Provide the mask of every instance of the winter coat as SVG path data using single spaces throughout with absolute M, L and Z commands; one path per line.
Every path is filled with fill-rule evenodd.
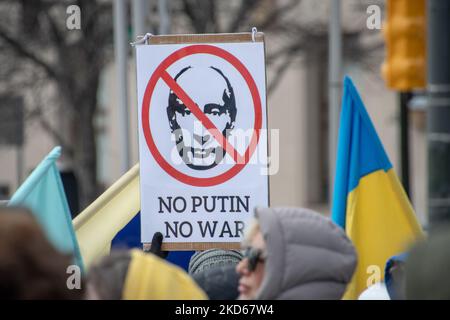
M 259 222 L 261 231 L 266 243 L 267 256 L 265 264 L 264 278 L 260 288 L 257 293 L 256 299 L 340 299 L 344 293 L 347 285 L 351 279 L 356 266 L 357 259 L 355 249 L 343 230 L 326 217 L 311 210 L 299 208 L 256 208 L 255 214 Z

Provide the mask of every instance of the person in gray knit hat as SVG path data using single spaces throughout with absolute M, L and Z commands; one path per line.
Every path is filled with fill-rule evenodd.
M 235 250 L 212 249 L 210 250 L 196 252 L 191 258 L 189 265 L 189 273 L 197 283 L 206 293 L 210 300 L 235 300 L 238 296 L 238 289 L 239 276 L 236 271 L 236 265 L 242 260 L 242 252 Z
M 240 262 L 242 258 L 242 254 L 240 251 L 234 250 L 211 249 L 209 250 L 196 252 L 191 258 L 189 264 L 188 270 L 189 274 L 193 275 L 200 272 L 217 267 L 231 265 L 235 266 Z
M 343 230 L 326 217 L 311 210 L 300 208 L 255 208 L 255 222 L 251 224 L 243 244 L 245 251 L 244 258 L 238 265 L 236 270 L 240 275 L 238 290 L 240 294 L 239 299 L 254 299 L 258 300 L 277 299 L 341 299 L 356 267 L 357 259 L 355 249 Z

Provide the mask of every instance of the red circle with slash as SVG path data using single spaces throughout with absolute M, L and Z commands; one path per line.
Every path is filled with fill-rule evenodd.
M 161 62 L 152 75 L 146 87 L 143 100 L 142 109 L 142 124 L 144 136 L 149 149 L 155 159 L 162 169 L 171 176 L 179 181 L 192 186 L 205 187 L 217 185 L 226 182 L 238 174 L 245 166 L 249 161 L 257 146 L 260 136 L 260 132 L 262 125 L 262 110 L 260 96 L 255 82 L 249 71 L 236 57 L 224 49 L 210 45 L 192 45 L 180 49 L 174 52 Z M 167 68 L 177 61 L 183 58 L 195 54 L 209 54 L 222 58 L 231 64 L 241 75 L 244 79 L 250 91 L 253 103 L 255 116 L 253 133 L 249 144 L 243 156 L 238 153 L 222 134 L 168 73 Z M 225 172 L 213 177 L 193 177 L 179 171 L 166 161 L 157 148 L 153 138 L 150 126 L 150 112 L 151 100 L 156 84 L 161 78 L 177 96 L 190 110 L 219 143 L 222 147 L 235 161 L 235 165 Z

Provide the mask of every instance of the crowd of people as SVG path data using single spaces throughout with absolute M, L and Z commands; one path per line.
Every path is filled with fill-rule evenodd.
M 67 268 L 74 263 L 73 257 L 58 251 L 48 240 L 39 223 L 29 210 L 22 208 L 0 207 L 0 299 L 143 299 L 147 300 L 168 299 L 216 300 L 227 299 L 265 300 L 270 299 L 341 299 L 355 271 L 358 261 L 354 246 L 343 230 L 325 216 L 311 210 L 300 208 L 255 208 L 255 217 L 246 231 L 241 250 L 230 250 L 214 249 L 196 252 L 191 258 L 188 272 L 166 261 L 167 253 L 161 250 L 162 234 L 155 234 L 150 252 L 137 249 L 113 251 L 107 256 L 101 258 L 83 274 L 80 287 L 69 288 Z M 450 267 L 450 253 L 447 249 L 450 244 L 450 229 L 443 229 L 419 243 L 408 252 L 391 258 L 387 263 L 384 281 L 371 287 L 361 295 L 360 299 L 450 299 L 450 287 L 446 272 Z

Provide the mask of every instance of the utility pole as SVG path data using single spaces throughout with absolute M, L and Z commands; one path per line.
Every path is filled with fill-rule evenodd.
M 113 8 L 114 12 L 114 40 L 117 87 L 116 86 L 118 108 L 118 112 L 120 136 L 119 141 L 120 145 L 121 165 L 121 171 L 123 175 L 130 167 L 130 154 L 129 121 L 128 98 L 128 50 L 129 42 L 127 28 L 127 0 L 114 0 Z
M 340 112 L 342 83 L 342 39 L 341 16 L 341 0 L 330 0 L 331 4 L 329 28 L 329 55 L 328 64 L 329 68 L 328 79 L 328 84 L 329 88 L 328 93 L 328 104 L 329 108 L 328 113 L 328 147 L 329 189 L 328 196 L 330 204 L 331 205 L 334 183 L 335 166 Z
M 167 0 L 158 0 L 158 10 L 160 22 L 159 29 L 159 34 L 166 34 L 170 33 L 170 18 Z
M 413 96 L 410 91 L 399 92 L 400 102 L 400 136 L 401 170 L 401 179 L 404 189 L 406 193 L 412 202 L 410 190 L 410 171 L 409 152 L 410 148 L 409 129 L 409 103 Z
M 385 59 L 382 65 L 381 71 L 387 87 L 394 90 L 399 91 L 400 113 L 400 144 L 401 166 L 401 180 L 405 191 L 411 199 L 410 184 L 409 137 L 409 103 L 412 97 L 412 90 L 426 88 L 426 0 L 386 0 L 386 16 L 383 32 L 385 40 Z
M 144 35 L 148 32 L 145 21 L 148 12 L 147 11 L 148 7 L 147 9 L 148 0 L 133 0 L 132 2 L 133 24 L 133 34 L 135 40 L 138 36 L 142 36 Z
M 428 162 L 428 202 L 429 218 L 431 229 L 445 222 L 450 222 L 450 35 L 450 0 L 428 0 L 428 50 L 427 54 L 428 58 L 427 89 L 428 93 L 427 116 Z

